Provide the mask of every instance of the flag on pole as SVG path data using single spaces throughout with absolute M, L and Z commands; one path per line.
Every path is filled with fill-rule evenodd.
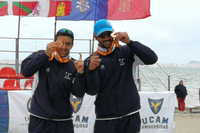
M 70 15 L 62 17 L 58 17 L 57 20 L 97 20 L 102 18 L 106 18 L 107 16 L 108 9 L 107 2 L 109 0 L 73 0 L 72 3 L 72 10 L 70 14 Z
M 136 19 L 140 19 L 145 18 L 150 16 L 150 0 L 73 0 L 72 3 L 72 10 L 70 14 L 70 15 L 62 17 L 58 17 L 57 20 L 92 20 L 96 21 L 100 19 L 117 20 L 123 20 Z
M 8 7 L 7 2 L 3 1 L 0 1 L 0 13 L 1 17 L 3 15 L 8 15 L 7 10 Z
M 12 5 L 13 11 L 13 15 L 24 16 L 25 16 L 32 12 L 32 11 L 38 2 L 11 2 L 14 4 Z
M 56 16 L 56 17 L 69 15 L 71 10 L 72 10 L 71 7 L 71 0 L 50 0 L 50 7 L 48 17 L 51 17 Z
M 71 8 L 71 4 L 72 0 L 3 0 L 5 1 L 0 1 L 0 16 L 9 15 L 21 16 L 25 16 L 38 17 L 38 16 L 45 17 L 52 17 L 65 16 L 70 14 Z
M 136 19 L 140 19 L 145 18 L 150 16 L 150 1 L 148 0 L 109 0 L 108 3 L 108 14 L 107 18 L 111 20 L 121 20 Z

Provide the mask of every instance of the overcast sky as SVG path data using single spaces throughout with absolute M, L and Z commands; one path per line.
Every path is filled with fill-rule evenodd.
M 154 50 L 157 54 L 159 58 L 157 63 L 166 63 L 185 64 L 191 61 L 195 60 L 200 62 L 200 25 L 199 27 L 200 21 L 200 0 L 151 0 L 151 16 L 147 18 L 138 20 L 111 21 L 110 21 L 113 27 L 116 31 L 127 32 L 132 40 L 140 42 Z M 38 18 L 23 17 L 22 19 L 21 17 L 20 35 L 21 38 L 53 38 L 54 24 L 55 18 L 51 18 L 37 17 Z M 94 22 L 90 21 L 57 21 L 56 29 L 59 29 L 65 27 L 72 30 L 75 35 L 75 39 L 92 39 L 93 35 L 93 28 Z M 17 37 L 18 17 L 14 16 L 0 16 L 0 37 Z M 15 49 L 14 45 L 8 43 L 14 43 L 12 42 L 7 42 L 4 40 L 0 39 L 0 49 Z M 39 43 L 34 41 L 28 41 L 27 43 L 28 47 L 22 46 L 30 50 L 38 49 L 39 45 L 31 47 L 33 43 L 34 44 Z M 86 46 L 79 43 L 81 42 L 76 42 L 76 47 L 75 48 L 77 51 L 77 47 L 81 52 L 84 48 Z M 40 48 L 45 48 L 46 43 L 50 41 L 50 40 L 43 42 L 45 44 Z M 26 49 L 20 48 L 24 50 Z M 9 58 L 8 56 L 5 57 Z

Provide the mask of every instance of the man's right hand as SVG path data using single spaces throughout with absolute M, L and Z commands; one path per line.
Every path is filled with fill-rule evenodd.
M 48 44 L 47 43 L 46 51 L 45 52 L 47 56 L 50 56 L 52 53 L 54 49 L 58 48 L 58 42 L 52 42 Z
M 94 70 L 98 65 L 99 67 L 99 65 L 101 61 L 101 60 L 97 54 L 97 50 L 96 52 L 94 52 L 92 57 L 91 58 L 89 68 L 89 70 Z

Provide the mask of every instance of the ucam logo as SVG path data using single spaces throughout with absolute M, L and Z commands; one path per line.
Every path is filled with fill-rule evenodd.
M 158 99 L 152 99 L 148 98 L 148 103 L 150 108 L 154 115 L 150 115 L 152 114 L 150 113 L 149 112 L 147 116 L 142 118 L 142 129 L 168 129 L 168 123 L 169 119 L 167 115 L 166 117 L 166 114 L 160 113 L 160 116 L 158 116 L 158 115 L 162 108 L 164 100 L 164 98 Z
M 151 110 L 154 114 L 158 114 L 159 110 L 160 111 L 163 104 L 164 98 L 155 100 L 153 99 L 148 98 L 149 105 L 151 109 Z
M 83 98 L 73 98 L 73 101 L 72 99 L 71 104 L 73 108 L 73 112 L 76 113 L 80 110 L 82 104 Z
M 78 115 L 74 115 L 77 113 L 78 113 L 81 107 L 83 102 L 83 98 L 73 98 L 73 100 L 71 102 L 73 108 L 74 116 L 73 114 L 74 120 L 74 128 L 88 128 L 88 123 L 89 117 L 84 115 L 84 113 L 83 115 L 81 111 Z

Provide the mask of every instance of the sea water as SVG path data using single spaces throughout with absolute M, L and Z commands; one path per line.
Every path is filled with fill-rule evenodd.
M 187 107 L 193 107 L 200 106 L 200 99 L 199 95 L 200 87 L 200 68 L 196 68 L 176 67 L 165 67 L 161 69 L 162 68 L 156 67 L 150 67 L 144 66 L 146 67 L 139 67 L 139 75 L 141 83 L 141 91 L 160 92 L 169 90 L 174 92 L 175 86 L 178 85 L 180 80 L 183 80 L 183 85 L 186 87 L 188 95 L 187 95 L 185 100 L 186 106 Z M 175 102 L 176 102 L 175 106 L 177 107 L 177 100 L 175 97 Z M 169 82 L 169 86 L 168 84 Z

